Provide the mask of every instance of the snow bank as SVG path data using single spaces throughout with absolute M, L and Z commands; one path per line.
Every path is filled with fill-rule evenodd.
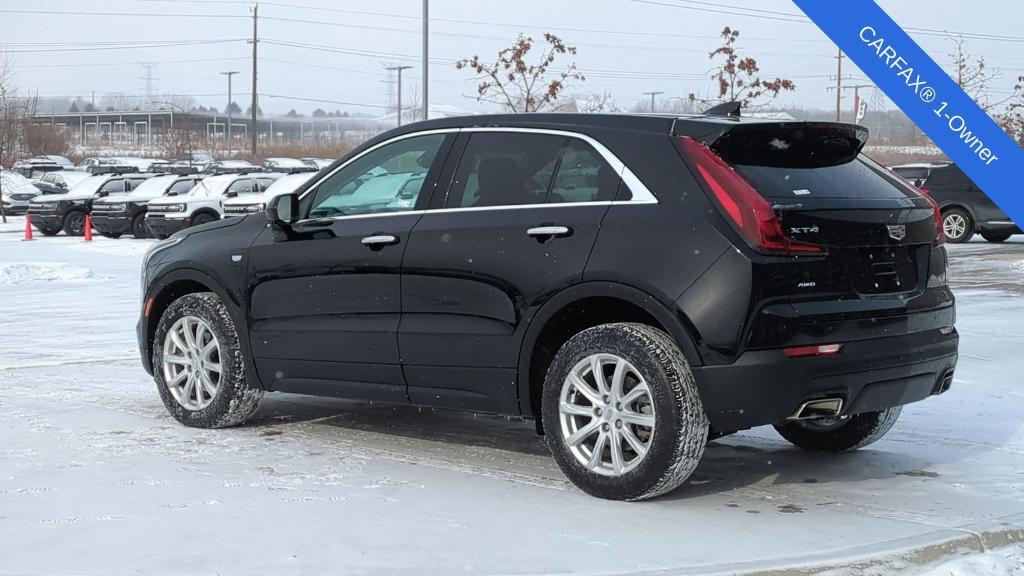
M 993 576 L 1024 576 L 1024 544 L 1018 544 L 1009 547 L 994 549 L 984 553 L 970 555 L 952 560 L 941 564 L 924 573 L 924 576 L 976 576 L 980 575 Z
M 96 274 L 90 269 L 63 263 L 6 263 L 0 262 L 0 285 L 8 285 L 47 282 L 67 282 L 97 280 L 105 278 Z
M 1010 264 L 1011 268 L 1013 268 L 1017 270 L 1024 271 L 1024 260 L 1020 260 L 1022 261 L 1017 261 Z

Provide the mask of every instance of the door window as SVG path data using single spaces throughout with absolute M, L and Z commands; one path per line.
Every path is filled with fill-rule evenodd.
M 587 143 L 578 139 L 571 139 L 567 145 L 559 163 L 559 167 L 548 198 L 548 203 L 559 203 L 605 201 L 614 201 L 619 185 L 619 176 L 597 151 Z
M 123 193 L 125 191 L 124 184 L 124 180 L 111 180 L 104 183 L 97 192 L 97 195 L 111 195 Z
M 462 156 L 446 202 L 446 208 L 539 204 L 545 202 L 555 166 L 566 142 L 566 137 L 542 134 L 504 132 L 482 132 L 472 134 Z
M 195 182 L 191 180 L 181 180 L 173 183 L 167 192 L 167 195 L 179 195 L 187 193 L 190 189 L 194 186 Z
M 252 179 L 248 178 L 245 178 L 234 181 L 227 189 L 224 195 L 241 194 L 247 194 L 252 192 Z
M 424 188 L 427 175 L 441 148 L 446 134 L 430 134 L 406 138 L 383 146 L 360 157 L 330 176 L 316 187 L 309 213 L 311 218 L 406 211 L 412 209 Z

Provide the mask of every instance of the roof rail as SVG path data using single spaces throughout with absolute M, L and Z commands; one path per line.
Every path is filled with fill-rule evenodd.
M 703 112 L 703 115 L 733 117 L 740 117 L 740 111 L 742 106 L 741 102 L 735 101 L 731 101 L 713 106 Z

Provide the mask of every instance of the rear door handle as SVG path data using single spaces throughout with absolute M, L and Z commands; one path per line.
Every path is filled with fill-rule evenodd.
M 361 240 L 362 245 L 366 246 L 372 249 L 380 249 L 386 246 L 398 243 L 399 239 L 395 235 L 380 234 L 363 237 Z
M 550 225 L 548 226 L 540 226 L 531 228 L 527 230 L 527 234 L 531 237 L 539 239 L 568 236 L 572 233 L 572 229 L 565 226 Z

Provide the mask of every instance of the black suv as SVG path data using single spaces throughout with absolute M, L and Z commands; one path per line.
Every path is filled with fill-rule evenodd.
M 270 199 L 266 212 L 187 229 L 154 246 L 144 260 L 143 312 L 137 327 L 142 359 L 170 413 L 186 426 L 217 427 L 240 424 L 254 415 L 265 391 L 284 391 L 451 408 L 535 418 L 563 472 L 583 490 L 606 499 L 644 499 L 675 489 L 695 469 L 709 438 L 768 423 L 800 447 L 837 451 L 854 449 L 878 439 L 891 428 L 904 404 L 944 392 L 951 384 L 959 346 L 937 207 L 917 190 L 860 154 L 868 132 L 854 125 L 741 119 L 737 117 L 529 114 L 438 119 L 405 126 L 375 138 L 344 156 L 295 192 Z
M 180 176 L 160 173 L 142 183 L 126 195 L 114 196 L 98 199 L 92 202 L 91 218 L 92 226 L 105 237 L 117 238 L 126 233 L 130 233 L 136 238 L 146 238 L 150 237 L 145 217 L 149 201 L 160 196 L 174 196 L 186 193 L 202 180 L 202 176 L 198 175 Z
M 939 205 L 943 218 L 943 228 L 946 239 L 952 243 L 969 242 L 976 232 L 989 242 L 1003 242 L 1015 234 L 1021 234 L 1021 228 L 1008 217 L 960 168 L 953 164 L 933 168 L 930 174 L 920 185 L 923 192 L 931 197 Z
M 84 180 L 67 192 L 60 194 L 40 196 L 31 201 L 28 212 L 32 220 L 32 224 L 47 236 L 55 235 L 61 231 L 70 236 L 83 236 L 85 231 L 86 216 L 91 213 L 94 200 L 107 197 L 127 194 L 153 175 L 138 173 L 136 168 L 134 173 L 109 176 L 110 171 L 94 175 Z

